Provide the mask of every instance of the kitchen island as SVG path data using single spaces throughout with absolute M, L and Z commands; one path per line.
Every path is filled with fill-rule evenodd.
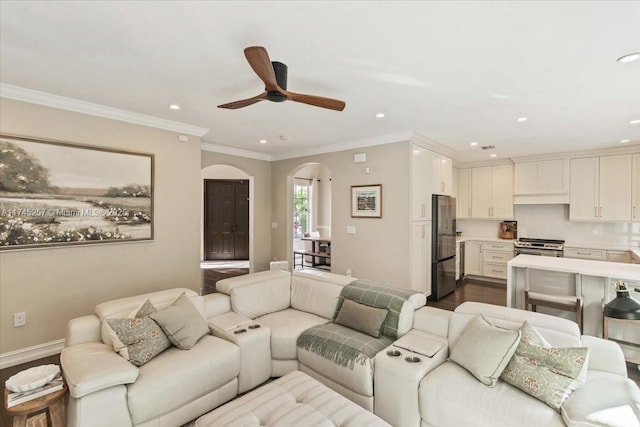
M 537 269 L 552 272 L 580 274 L 583 302 L 583 334 L 602 337 L 603 331 L 603 305 L 616 296 L 614 288 L 616 280 L 621 280 L 626 283 L 632 288 L 640 286 L 640 265 L 590 260 L 557 257 L 550 257 L 530 255 L 519 255 L 507 262 L 507 306 L 524 309 L 524 280 L 526 268 Z M 640 343 L 640 330 L 625 328 L 614 332 L 624 337 L 628 341 Z M 543 307 L 539 307 L 538 311 L 569 318 L 573 320 L 572 313 Z M 632 292 L 632 296 L 640 299 L 640 293 Z

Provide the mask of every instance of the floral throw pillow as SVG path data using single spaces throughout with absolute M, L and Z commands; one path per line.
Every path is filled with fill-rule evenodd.
M 148 316 L 157 311 L 154 305 L 147 299 L 140 307 L 135 310 L 125 319 L 106 319 L 113 345 L 115 350 L 123 357 L 138 367 L 146 363 L 172 345 L 157 323 Z
M 522 336 L 514 355 L 501 375 L 501 379 L 528 394 L 544 402 L 555 410 L 559 410 L 561 406 L 568 397 L 581 384 L 578 380 L 588 357 L 588 347 L 577 347 L 555 348 L 549 346 L 543 338 L 526 320 L 520 330 Z

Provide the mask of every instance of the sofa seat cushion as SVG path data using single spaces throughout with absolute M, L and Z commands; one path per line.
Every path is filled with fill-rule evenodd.
M 232 343 L 206 334 L 191 350 L 183 350 L 172 347 L 139 368 L 139 376 L 135 383 L 128 385 L 127 398 L 133 424 L 139 424 L 174 411 L 206 394 L 219 388 L 238 376 L 240 367 L 240 354 L 239 347 Z
M 336 383 L 364 396 L 373 396 L 373 378 L 374 358 L 376 354 L 392 344 L 393 339 L 386 336 L 376 338 L 343 326 L 331 323 L 311 328 L 305 331 L 298 340 L 298 359 L 300 363 Z
M 556 426 L 560 427 L 565 425 L 559 413 L 540 401 L 501 381 L 491 388 L 484 385 L 465 369 L 452 362 L 446 362 L 424 376 L 419 385 L 419 402 L 420 414 L 424 424 L 436 426 L 476 426 L 507 427 L 517 426 L 522 427 Z
M 588 372 L 586 383 L 571 394 L 561 407 L 562 416 L 568 426 L 613 426 L 640 427 L 640 389 L 632 380 L 624 377 L 606 372 L 592 370 Z
M 268 314 L 255 320 L 259 323 L 268 326 L 271 330 L 271 358 L 277 360 L 295 360 L 297 357 L 296 343 L 299 336 L 304 330 L 321 324 L 328 323 L 327 319 L 308 313 L 289 308 L 284 310 Z
M 322 426 L 359 427 L 363 426 L 376 427 L 390 427 L 383 420 L 330 389 L 304 373 L 295 371 L 288 374 L 199 418 L 195 423 L 195 427 L 231 427 L 240 426 L 249 427 L 272 426 Z

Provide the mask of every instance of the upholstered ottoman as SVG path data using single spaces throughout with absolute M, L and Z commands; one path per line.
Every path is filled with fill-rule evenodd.
M 239 427 L 277 426 L 281 427 L 332 426 L 355 427 L 391 427 L 386 422 L 335 392 L 302 372 L 294 371 L 237 399 L 226 404 L 199 418 L 195 423 L 195 427 Z

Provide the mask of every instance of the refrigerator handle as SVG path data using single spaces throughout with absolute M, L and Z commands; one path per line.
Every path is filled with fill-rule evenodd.
M 421 238 L 424 239 L 425 237 L 425 225 L 423 225 L 425 224 L 421 225 Z

